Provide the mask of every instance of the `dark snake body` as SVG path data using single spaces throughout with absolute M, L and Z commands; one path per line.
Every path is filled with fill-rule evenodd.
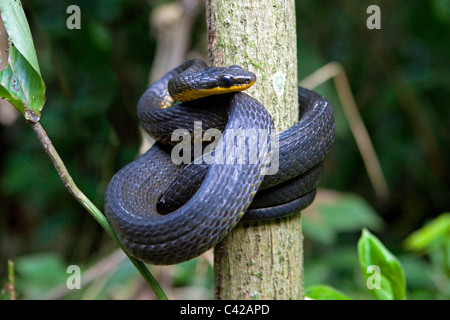
M 267 140 L 268 147 L 260 161 L 235 164 L 226 163 L 177 165 L 172 161 L 170 150 L 165 144 L 174 145 L 170 138 L 172 132 L 180 127 L 194 133 L 193 121 L 202 121 L 202 131 L 215 127 L 224 132 L 214 152 L 225 152 L 226 148 L 235 147 L 234 142 L 226 142 L 228 133 L 234 130 L 251 128 L 265 130 L 270 134 L 274 129 L 273 121 L 264 107 L 256 100 L 244 93 L 238 92 L 215 95 L 175 105 L 167 93 L 169 88 L 173 93 L 182 90 L 192 90 L 205 85 L 202 78 L 215 76 L 212 68 L 208 69 L 202 61 L 190 61 L 171 71 L 150 87 L 141 98 L 138 105 L 138 116 L 144 129 L 158 141 L 143 155 L 119 171 L 112 179 L 106 191 L 105 206 L 107 217 L 122 243 L 130 254 L 140 260 L 155 264 L 174 264 L 194 258 L 215 245 L 242 219 L 270 219 L 295 213 L 309 205 L 315 197 L 315 184 L 323 169 L 322 162 L 334 141 L 334 121 L 331 107 L 324 98 L 306 89 L 299 88 L 300 121 L 279 135 L 279 161 L 277 174 L 263 175 L 264 170 L 268 169 L 274 148 L 273 141 Z M 189 88 L 173 88 L 176 82 L 187 83 Z M 225 86 L 232 86 L 227 76 L 220 75 L 222 83 L 226 79 Z M 258 148 L 247 148 L 246 152 L 259 152 Z M 240 74 L 235 66 L 233 72 Z

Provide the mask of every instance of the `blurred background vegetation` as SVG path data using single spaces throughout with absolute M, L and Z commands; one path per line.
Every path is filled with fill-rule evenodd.
M 297 0 L 299 81 L 329 62 L 335 61 L 343 65 L 360 112 L 373 144 L 388 187 L 387 195 L 382 197 L 375 192 L 333 82 L 328 81 L 316 88 L 334 105 L 337 130 L 336 143 L 326 162 L 326 169 L 320 184 L 321 190 L 313 206 L 304 212 L 305 254 L 305 285 L 328 284 L 354 298 L 370 298 L 359 270 L 356 243 L 364 226 L 373 232 L 401 261 L 406 273 L 408 299 L 450 299 L 450 262 L 449 230 L 439 246 L 431 245 L 422 250 L 412 250 L 404 243 L 407 236 L 450 209 L 449 136 L 450 66 L 450 3 L 445 0 L 376 1 L 381 10 L 381 30 L 369 30 L 366 26 L 368 1 L 323 1 Z M 105 0 L 94 1 L 22 0 L 32 32 L 43 77 L 47 87 L 46 102 L 41 122 L 79 187 L 99 208 L 103 208 L 103 197 L 107 184 L 114 173 L 138 155 L 142 142 L 134 107 L 149 83 L 174 66 L 187 59 L 201 57 L 207 61 L 205 9 L 202 0 L 167 1 Z M 2 101 L 0 110 L 0 287 L 6 282 L 8 258 L 15 262 L 17 298 L 154 298 L 153 294 L 100 227 L 67 192 L 35 136 L 14 108 Z M 150 267 L 170 298 L 214 298 L 213 272 L 210 252 L 199 258 L 173 267 Z M 78 264 L 82 270 L 82 289 L 68 292 L 65 286 L 67 265 Z M 66 28 L 67 6 L 77 4 L 81 10 L 81 30 L 70 30 Z

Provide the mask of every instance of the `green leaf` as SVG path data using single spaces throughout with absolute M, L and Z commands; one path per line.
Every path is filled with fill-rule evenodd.
M 363 228 L 362 235 L 358 242 L 358 251 L 361 268 L 368 288 L 377 300 L 404 300 L 406 297 L 406 286 L 403 268 L 398 260 L 381 242 L 381 241 L 367 230 Z
M 311 286 L 306 289 L 305 294 L 308 297 L 315 300 L 351 300 L 353 299 L 349 297 L 337 290 L 331 287 L 324 285 L 318 285 L 314 286 Z
M 10 47 L 9 58 L 9 64 L 5 69 L 0 72 L 0 83 L 2 87 L 0 90 L 1 97 L 6 99 L 22 113 L 27 120 L 35 121 L 39 121 L 40 115 L 45 102 L 45 85 L 40 75 L 35 71 L 24 57 L 17 51 L 15 47 Z
M 20 1 L 18 0 L 2 0 L 0 3 L 0 10 L 3 21 L 9 37 L 11 41 L 17 49 L 30 64 L 37 73 L 41 75 L 32 37 L 28 23 Z
M 10 39 L 8 66 L 0 72 L 0 96 L 6 99 L 24 115 L 26 119 L 35 122 L 39 121 L 42 109 L 45 102 L 45 85 L 41 76 L 31 35 L 27 21 L 21 5 L 20 1 L 10 0 L 5 0 L 0 3 L 0 8 L 3 21 L 4 20 L 6 29 Z
M 406 238 L 405 242 L 405 246 L 409 249 L 414 250 L 420 250 L 427 249 L 431 244 L 450 236 L 450 213 L 447 212 L 442 214 L 438 217 L 434 219 L 430 222 L 420 229 L 414 232 Z

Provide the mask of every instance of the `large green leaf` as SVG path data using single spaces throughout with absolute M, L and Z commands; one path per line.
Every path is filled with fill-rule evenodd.
M 3 21 L 9 37 L 11 41 L 17 49 L 31 65 L 36 72 L 40 75 L 40 71 L 36 54 L 30 29 L 20 1 L 18 0 L 2 0 L 0 3 L 0 10 Z
M 364 228 L 362 234 L 358 242 L 358 251 L 361 269 L 369 289 L 376 299 L 385 300 L 404 300 L 406 297 L 406 286 L 403 268 L 398 260 L 381 242 L 381 241 Z M 369 288 L 370 282 L 373 280 L 378 280 L 378 288 L 376 285 Z
M 30 30 L 22 7 L 20 1 L 16 0 L 2 0 L 0 3 L 0 10 L 10 41 L 8 66 L 0 72 L 0 96 L 6 99 L 22 113 L 26 119 L 34 122 L 39 121 L 41 112 L 45 102 L 45 85 L 40 72 Z

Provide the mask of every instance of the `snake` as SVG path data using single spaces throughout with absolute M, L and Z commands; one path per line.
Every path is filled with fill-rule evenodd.
M 277 134 L 271 115 L 260 102 L 244 92 L 256 82 L 255 74 L 236 65 L 225 67 L 211 67 L 198 58 L 186 62 L 170 71 L 148 87 L 137 103 L 137 116 L 143 129 L 155 139 L 155 143 L 143 154 L 117 172 L 109 182 L 105 195 L 105 214 L 125 250 L 136 259 L 152 264 L 166 265 L 175 264 L 195 258 L 218 243 L 242 220 L 255 220 L 278 219 L 301 211 L 313 202 L 316 192 L 316 184 L 323 170 L 323 162 L 334 141 L 335 129 L 332 107 L 325 98 L 305 88 L 298 87 L 299 121 L 287 130 Z M 258 132 L 258 143 L 249 136 L 239 140 L 235 133 Z M 201 157 L 197 154 L 186 146 L 200 143 Z M 208 140 L 207 133 L 211 128 L 222 134 Z M 178 160 L 181 153 L 190 159 L 185 163 Z M 186 148 L 173 152 L 184 141 Z M 181 130 L 182 135 L 174 138 L 175 130 Z

